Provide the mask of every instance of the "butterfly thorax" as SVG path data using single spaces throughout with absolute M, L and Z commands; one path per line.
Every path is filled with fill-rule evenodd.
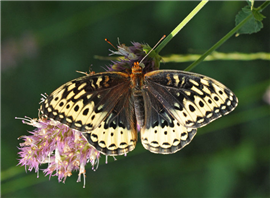
M 145 111 L 144 106 L 144 102 L 142 88 L 144 86 L 144 82 L 143 79 L 144 75 L 142 71 L 142 67 L 140 66 L 138 62 L 135 62 L 133 67 L 132 68 L 132 72 L 130 76 L 132 89 L 132 93 L 134 98 L 134 106 L 136 118 L 138 123 L 141 127 L 144 126 Z

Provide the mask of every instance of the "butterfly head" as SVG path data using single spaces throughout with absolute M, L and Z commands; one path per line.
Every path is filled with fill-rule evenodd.
M 132 72 L 133 74 L 136 73 L 142 73 L 142 71 L 145 67 L 146 66 L 142 63 L 136 62 L 135 61 L 132 68 Z

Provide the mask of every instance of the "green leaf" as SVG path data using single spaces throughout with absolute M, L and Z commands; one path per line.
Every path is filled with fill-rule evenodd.
M 254 18 L 258 21 L 262 21 L 265 17 L 266 19 L 266 17 L 256 10 L 255 9 L 253 10 L 252 11 Z
M 249 21 L 242 26 L 237 32 L 239 34 L 250 34 L 255 33 L 259 31 L 263 28 L 263 23 L 261 22 L 263 18 L 265 18 L 264 16 L 255 9 L 251 10 L 250 7 L 251 6 L 245 6 L 236 16 L 235 20 L 236 24 L 237 25 L 247 17 L 252 14 L 252 16 Z

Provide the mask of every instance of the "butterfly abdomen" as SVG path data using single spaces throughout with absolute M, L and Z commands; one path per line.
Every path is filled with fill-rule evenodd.
M 142 90 L 143 84 L 144 86 L 143 78 L 142 67 L 138 64 L 140 63 L 134 63 L 134 65 L 132 68 L 131 80 L 132 92 L 134 99 L 134 105 L 135 113 L 138 124 L 142 127 L 144 126 L 145 112 L 144 104 L 144 100 Z
M 136 118 L 138 123 L 141 127 L 144 126 L 145 112 L 144 105 L 144 101 L 142 93 L 142 91 L 135 91 L 133 92 L 134 100 L 134 106 Z

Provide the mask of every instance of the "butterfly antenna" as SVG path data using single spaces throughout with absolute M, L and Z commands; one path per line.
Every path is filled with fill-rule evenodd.
M 118 50 L 106 37 L 105 40 L 108 44 L 110 44 L 114 49 Z
M 157 42 L 153 48 L 141 59 L 140 63 L 142 63 L 145 58 L 155 49 L 158 45 L 166 36 L 167 35 L 163 35 L 161 39 Z

